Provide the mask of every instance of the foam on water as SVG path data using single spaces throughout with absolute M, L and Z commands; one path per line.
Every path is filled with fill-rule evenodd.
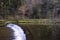
M 9 23 L 11 24 L 7 24 L 7 27 L 10 27 L 12 30 L 13 28 L 15 39 L 12 40 L 26 40 L 26 36 L 22 28 L 19 26 L 15 24 Z

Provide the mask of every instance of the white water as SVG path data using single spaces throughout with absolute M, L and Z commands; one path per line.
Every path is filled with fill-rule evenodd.
M 23 29 L 19 26 L 15 24 L 9 23 L 11 24 L 7 24 L 7 27 L 11 27 L 9 28 L 13 29 L 14 33 L 15 39 L 12 40 L 26 40 L 26 35 L 24 33 Z

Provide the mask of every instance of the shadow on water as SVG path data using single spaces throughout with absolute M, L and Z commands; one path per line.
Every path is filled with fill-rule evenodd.
M 27 25 L 29 26 L 25 25 L 20 25 L 24 30 L 27 36 L 27 40 L 60 40 L 60 25 Z M 14 39 L 13 32 L 15 32 L 11 29 L 6 27 L 0 27 L 0 40 L 10 40 Z M 28 27 L 30 28 L 27 28 Z
M 0 40 L 10 40 L 14 39 L 13 32 L 15 32 L 11 29 L 6 27 L 1 27 L 0 30 Z
M 25 27 L 23 28 L 27 30 L 26 35 L 27 33 L 27 40 L 60 40 L 60 25 L 28 25 L 28 27 L 27 29 L 27 25 L 21 25 L 21 26 Z M 29 30 L 31 31 L 28 31 Z

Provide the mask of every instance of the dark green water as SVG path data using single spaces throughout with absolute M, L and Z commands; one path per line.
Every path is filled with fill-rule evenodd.
M 27 36 L 27 40 L 60 40 L 60 26 L 59 25 L 53 26 L 55 25 L 51 26 L 47 25 L 48 26 L 44 25 L 28 25 L 28 29 L 26 25 L 21 25 L 25 32 Z M 5 27 L 0 27 L 0 40 L 12 40 L 14 38 L 13 34 L 13 30 L 9 28 Z

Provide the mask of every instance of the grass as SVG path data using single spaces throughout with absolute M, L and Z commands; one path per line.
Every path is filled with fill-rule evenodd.
M 22 19 L 17 21 L 15 20 L 3 20 L 5 21 L 0 20 L 0 26 L 1 24 L 12 23 L 17 23 L 23 25 L 23 24 L 34 25 L 57 25 L 55 24 L 59 25 L 60 23 L 60 21 L 48 19 Z

